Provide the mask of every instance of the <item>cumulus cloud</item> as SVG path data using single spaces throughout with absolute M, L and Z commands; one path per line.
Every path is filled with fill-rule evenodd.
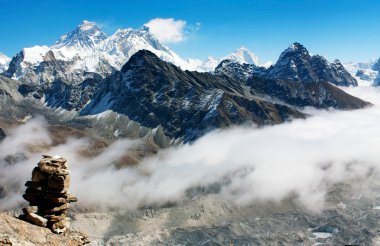
M 192 144 L 187 144 L 162 151 L 157 155 L 146 159 L 136 166 L 119 169 L 114 168 L 112 163 L 130 150 L 137 142 L 126 139 L 117 141 L 97 156 L 84 158 L 77 153 L 77 149 L 88 148 L 89 142 L 85 139 L 73 139 L 59 146 L 49 149 L 49 154 L 58 154 L 67 158 L 71 164 L 72 176 L 71 192 L 79 197 L 79 206 L 90 207 L 133 209 L 145 206 L 152 206 L 189 199 L 189 194 L 202 195 L 196 191 L 208 190 L 211 195 L 243 205 L 256 201 L 279 201 L 291 197 L 301 205 L 315 212 L 323 208 L 325 195 L 333 185 L 343 182 L 349 182 L 354 179 L 366 179 L 369 174 L 379 178 L 380 158 L 378 150 L 380 143 L 380 130 L 378 123 L 380 116 L 380 89 L 367 86 L 347 89 L 350 93 L 376 104 L 372 107 L 354 111 L 321 111 L 309 109 L 308 113 L 315 115 L 305 120 L 295 120 L 290 123 L 258 129 L 254 127 L 236 127 L 225 130 L 213 131 Z M 0 187 L 5 186 L 8 191 L 0 199 L 0 209 L 15 207 L 20 201 L 23 190 L 23 185 L 39 157 L 18 146 L 25 146 L 25 140 L 17 135 L 28 133 L 30 128 L 38 131 L 37 135 L 25 134 L 27 140 L 49 143 L 49 138 L 44 132 L 45 127 L 38 127 L 38 121 L 31 122 L 13 131 L 0 145 L 1 150 L 6 144 L 27 153 L 27 158 L 10 165 L 4 162 L 7 153 L 0 152 Z M 9 181 L 16 188 L 9 188 Z
M 161 42 L 166 43 L 176 43 L 181 42 L 185 40 L 187 36 L 188 29 L 186 21 L 182 20 L 175 20 L 172 18 L 166 18 L 168 19 L 160 18 L 156 18 L 151 20 L 143 26 L 147 26 L 152 34 Z M 197 28 L 199 26 L 198 22 L 197 24 Z M 196 29 L 190 28 L 194 31 Z

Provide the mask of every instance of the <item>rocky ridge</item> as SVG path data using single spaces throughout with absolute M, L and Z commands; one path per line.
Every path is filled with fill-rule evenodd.
M 292 117 L 304 117 L 302 113 L 289 106 L 278 104 L 245 94 L 245 90 L 240 82 L 225 76 L 218 76 L 207 73 L 184 71 L 172 64 L 164 62 L 151 52 L 143 50 L 137 53 L 127 62 L 120 72 L 116 72 L 100 82 L 96 89 L 92 99 L 81 111 L 80 115 L 95 115 L 108 110 L 127 115 L 133 120 L 139 122 L 145 126 L 152 127 L 162 126 L 167 135 L 174 138 L 182 138 L 186 141 L 194 140 L 206 132 L 216 128 L 225 127 L 235 124 L 250 123 L 256 123 L 260 125 L 280 123 Z
M 218 65 L 215 71 L 218 74 L 223 74 L 246 80 L 251 76 L 255 76 L 264 79 L 279 80 L 286 81 L 307 83 L 328 82 L 340 86 L 357 86 L 357 82 L 344 67 L 338 59 L 330 63 L 324 57 L 317 55 L 311 56 L 305 47 L 298 43 L 293 43 L 290 47 L 283 51 L 275 64 L 266 69 L 262 67 L 258 67 L 253 65 L 242 64 L 232 61 L 224 61 Z

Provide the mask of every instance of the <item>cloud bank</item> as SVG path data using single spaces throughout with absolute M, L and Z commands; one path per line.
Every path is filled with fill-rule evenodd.
M 166 43 L 176 43 L 184 41 L 186 38 L 186 21 L 182 20 L 175 20 L 172 18 L 162 19 L 164 18 L 156 18 L 151 20 L 147 23 L 143 25 L 148 27 L 150 32 L 161 42 Z
M 85 158 L 79 155 L 78 150 L 89 147 L 89 142 L 85 139 L 72 139 L 62 145 L 49 149 L 47 154 L 58 154 L 68 159 L 71 165 L 72 177 L 71 192 L 79 197 L 79 205 L 86 207 L 133 209 L 145 206 L 157 206 L 189 199 L 189 191 L 209 190 L 213 196 L 243 205 L 256 201 L 280 201 L 292 196 L 302 206 L 314 211 L 322 210 L 326 193 L 332 185 L 358 178 L 366 178 L 369 174 L 377 176 L 380 168 L 380 157 L 378 149 L 380 145 L 380 89 L 371 87 L 347 88 L 350 93 L 376 104 L 372 107 L 354 111 L 327 111 L 307 110 L 314 116 L 304 120 L 295 120 L 290 123 L 259 129 L 252 127 L 237 127 L 211 132 L 194 143 L 162 151 L 158 155 L 144 160 L 138 166 L 116 169 L 112 164 L 139 142 L 126 139 L 117 141 L 95 158 Z M 0 210 L 15 208 L 22 200 L 23 184 L 29 177 L 31 171 L 40 158 L 40 154 L 32 153 L 26 146 L 31 143 L 49 144 L 50 141 L 42 119 L 35 119 L 13 131 L 0 145 L 0 150 L 8 150 L 0 152 L 0 187 L 5 187 L 4 195 L 0 199 Z M 11 165 L 4 161 L 9 154 L 22 150 L 26 158 L 17 161 Z M 192 196 L 199 194 L 193 191 Z

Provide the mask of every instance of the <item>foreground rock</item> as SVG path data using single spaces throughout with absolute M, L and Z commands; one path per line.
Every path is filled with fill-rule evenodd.
M 48 228 L 33 225 L 27 222 L 21 220 L 11 215 L 4 213 L 0 213 L 0 245 L 55 245 L 59 246 L 68 245 L 72 246 L 83 245 L 89 243 L 86 236 L 79 232 L 68 230 L 62 235 L 53 234 Z
M 21 218 L 36 225 L 50 228 L 55 233 L 62 233 L 66 231 L 67 227 L 66 215 L 71 202 L 76 202 L 77 198 L 68 193 L 70 179 L 67 162 L 65 159 L 57 156 L 53 157 L 44 155 L 42 160 L 39 162 L 38 167 L 35 167 L 32 173 L 32 179 L 24 184 L 27 188 L 23 197 L 28 201 L 30 206 L 23 209 L 23 214 Z

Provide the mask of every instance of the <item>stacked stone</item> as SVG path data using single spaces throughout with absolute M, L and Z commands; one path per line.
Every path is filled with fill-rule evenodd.
M 58 156 L 51 156 L 43 155 L 42 159 L 34 169 L 32 173 L 32 177 L 31 181 L 27 181 L 25 185 L 27 188 L 23 197 L 28 201 L 30 206 L 23 209 L 24 214 L 21 216 L 26 220 L 37 225 L 50 228 L 54 233 L 62 233 L 66 231 L 67 225 L 66 215 L 71 202 L 76 202 L 77 198 L 69 194 L 68 191 L 70 183 L 70 177 L 67 162 L 65 159 Z

